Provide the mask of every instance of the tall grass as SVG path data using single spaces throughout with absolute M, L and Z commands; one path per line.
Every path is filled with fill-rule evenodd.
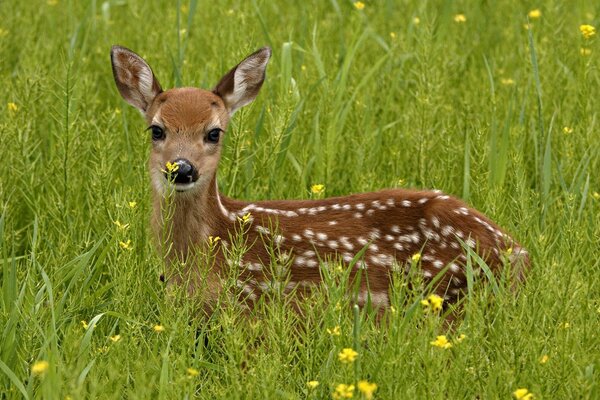
M 503 2 L 368 1 L 360 11 L 351 2 L 211 1 L 148 2 L 115 0 L 83 2 L 49 0 L 44 2 L 0 2 L 1 149 L 0 196 L 0 398 L 330 398 L 338 384 L 355 384 L 364 379 L 377 384 L 375 398 L 509 398 L 517 388 L 526 388 L 539 398 L 599 398 L 600 240 L 600 164 L 598 39 L 584 39 L 578 30 L 581 24 L 599 25 L 600 7 L 595 2 L 522 4 Z M 164 267 L 155 250 L 149 230 L 149 180 L 146 169 L 149 141 L 139 114 L 121 101 L 113 82 L 108 52 L 112 44 L 126 45 L 148 59 L 163 87 L 190 85 L 208 88 L 247 54 L 266 44 L 274 50 L 264 87 L 254 104 L 236 113 L 227 134 L 218 180 L 224 194 L 245 199 L 308 198 L 311 184 L 325 184 L 325 195 L 339 195 L 390 187 L 437 188 L 462 197 L 513 233 L 531 252 L 533 266 L 524 285 L 515 293 L 502 278 L 490 286 L 471 276 L 463 318 L 448 332 L 441 317 L 428 311 L 419 302 L 429 294 L 417 277 L 393 276 L 393 307 L 378 324 L 372 311 L 353 308 L 353 289 L 347 286 L 347 269 L 323 273 L 324 283 L 296 313 L 276 284 L 248 318 L 234 298 L 224 298 L 212 317 L 198 317 L 193 303 L 177 290 L 167 292 L 158 278 Z M 343 365 L 337 355 L 344 348 L 353 348 L 360 354 L 354 363 Z M 453 346 L 447 350 L 432 345 L 437 336 L 446 334 Z M 527 18 L 528 11 L 540 6 L 541 18 Z M 320 383 L 314 390 L 305 384 L 314 379 Z

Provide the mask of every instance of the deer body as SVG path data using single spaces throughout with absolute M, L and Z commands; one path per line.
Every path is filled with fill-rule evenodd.
M 388 306 L 392 270 L 414 266 L 413 255 L 420 254 L 419 266 L 425 281 L 443 273 L 435 292 L 447 299 L 455 299 L 466 288 L 465 269 L 468 247 L 485 260 L 493 272 L 498 272 L 508 261 L 519 269 L 529 265 L 527 252 L 507 234 L 486 217 L 459 200 L 437 191 L 391 190 L 318 200 L 242 202 L 219 194 L 216 176 L 220 152 L 220 138 L 234 112 L 255 98 L 262 84 L 271 50 L 264 48 L 249 56 L 225 75 L 212 92 L 189 87 L 163 91 L 146 62 L 130 50 L 114 45 L 111 55 L 115 80 L 123 97 L 143 113 L 152 131 L 153 147 L 149 163 L 154 202 L 152 224 L 157 237 L 169 237 L 170 259 L 187 260 L 196 248 L 205 248 L 210 237 L 219 237 L 221 241 L 213 242 L 216 260 L 208 273 L 201 274 L 201 264 L 173 274 L 171 282 L 187 282 L 189 292 L 194 293 L 201 275 L 206 281 L 204 287 L 214 299 L 220 292 L 220 280 L 228 268 L 239 268 L 238 284 L 244 300 L 252 302 L 259 298 L 272 279 L 272 263 L 287 267 L 287 291 L 303 290 L 319 283 L 322 278 L 320 266 L 327 263 L 350 264 L 359 252 L 365 248 L 363 256 L 353 266 L 351 278 L 360 271 L 362 275 L 358 301 L 362 306 L 368 302 L 378 307 Z M 248 250 L 234 265 L 227 255 L 230 237 L 239 230 L 243 222 Z M 173 197 L 174 215 L 166 222 L 162 211 L 169 188 L 176 190 Z

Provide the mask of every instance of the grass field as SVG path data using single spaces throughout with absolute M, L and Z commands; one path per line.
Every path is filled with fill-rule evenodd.
M 377 385 L 373 399 L 514 399 L 516 389 L 525 389 L 537 399 L 600 398 L 600 137 L 600 43 L 596 35 L 586 38 L 579 29 L 584 23 L 600 27 L 599 2 L 435 1 L 365 1 L 364 8 L 348 1 L 222 1 L 94 1 L 0 1 L 0 159 L 4 162 L 0 174 L 0 399 L 221 398 L 227 399 L 370 398 L 362 379 Z M 146 169 L 150 138 L 140 114 L 121 100 L 111 74 L 109 54 L 111 44 L 126 45 L 147 59 L 164 87 L 191 85 L 209 88 L 244 56 L 267 44 L 274 52 L 259 99 L 236 114 L 228 132 L 219 177 L 222 193 L 242 199 L 309 198 L 311 184 L 324 184 L 327 197 L 393 187 L 436 188 L 465 199 L 508 230 L 531 252 L 533 264 L 526 284 L 515 294 L 503 284 L 478 284 L 464 302 L 464 316 L 454 331 L 445 331 L 442 317 L 426 312 L 419 302 L 426 294 L 398 278 L 393 292 L 394 306 L 383 324 L 375 324 L 371 314 L 353 309 L 340 277 L 331 277 L 306 307 L 306 317 L 299 319 L 276 292 L 256 309 L 252 318 L 242 317 L 236 303 L 226 304 L 213 317 L 193 320 L 194 311 L 181 293 L 169 298 L 158 278 L 164 267 L 153 245 L 149 227 L 150 185 Z M 343 364 L 337 355 L 346 347 L 359 353 L 355 361 Z M 432 345 L 438 335 L 446 335 L 453 347 L 444 348 Z

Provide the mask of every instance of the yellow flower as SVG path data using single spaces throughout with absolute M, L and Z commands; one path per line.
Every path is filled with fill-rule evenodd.
M 165 165 L 166 169 L 161 171 L 167 173 L 172 173 L 177 171 L 179 169 L 179 165 L 176 163 L 167 162 Z
M 327 328 L 327 333 L 331 335 L 332 336 L 340 336 L 341 334 L 341 330 L 339 325 L 337 325 L 332 329 Z
M 566 126 L 564 128 L 563 126 L 563 131 L 565 134 L 569 134 L 573 132 L 573 128 Z
M 11 112 L 15 112 L 19 109 L 18 108 L 17 104 L 13 102 L 9 102 L 7 105 L 8 110 Z
M 208 239 L 210 245 L 212 246 L 216 245 L 219 240 L 221 240 L 222 239 L 218 236 L 212 237 L 214 236 L 209 236 Z
M 570 328 L 570 324 L 569 322 L 566 322 L 559 324 L 559 327 L 564 329 L 568 329 Z
M 250 220 L 251 222 L 251 214 L 249 213 L 247 213 L 241 217 L 238 217 L 238 221 L 243 224 L 247 224 Z
M 587 24 L 584 24 L 579 27 L 581 33 L 586 40 L 591 38 L 596 35 L 595 27 L 591 25 Z
M 533 29 L 533 24 L 527 23 L 523 25 L 524 29 L 527 30 Z
M 118 115 L 122 113 L 121 112 L 120 108 L 116 107 L 118 108 L 115 108 L 114 113 Z
M 452 344 L 450 343 L 445 335 L 441 335 L 437 336 L 435 341 L 430 342 L 431 345 L 437 347 L 444 349 L 448 349 L 452 347 Z
M 443 300 L 444 302 L 443 298 L 435 294 L 431 294 L 428 298 L 431 308 L 434 312 L 439 312 L 442 308 Z
M 458 14 L 454 16 L 454 21 L 457 23 L 463 23 L 467 21 L 467 19 L 465 15 L 463 14 Z
M 332 395 L 333 399 L 337 400 L 342 399 L 348 398 L 352 398 L 355 389 L 354 385 L 338 384 L 340 385 L 337 385 L 333 394 Z
M 194 377 L 199 375 L 199 371 L 197 369 L 190 367 L 186 369 L 187 374 L 191 377 Z
M 119 334 L 112 336 L 109 337 L 109 338 L 111 341 L 115 343 L 121 340 L 121 335 L 117 335 Z
M 157 324 L 153 326 L 153 329 L 156 333 L 160 333 L 164 331 L 165 330 L 164 326 L 160 325 L 161 324 Z
M 549 356 L 545 354 L 540 358 L 539 362 L 540 364 L 544 364 L 548 362 L 549 358 Z
M 309 389 L 313 390 L 317 387 L 319 386 L 319 382 L 315 380 L 310 380 L 312 381 L 307 382 L 307 384 L 306 384 Z
M 135 201 L 130 201 L 129 203 L 128 201 L 128 206 L 132 209 L 133 209 L 137 206 L 137 202 Z
M 513 393 L 514 398 L 518 400 L 532 400 L 535 396 L 527 390 L 529 389 L 524 388 L 520 388 L 516 390 Z
M 390 32 L 389 34 L 391 39 L 394 40 L 395 40 L 397 36 L 395 32 Z
M 359 391 L 363 394 L 365 398 L 369 400 L 373 398 L 373 394 L 376 389 L 377 389 L 377 385 L 374 383 L 370 383 L 366 380 L 360 380 L 357 385 Z
M 591 55 L 591 49 L 582 47 L 581 49 L 580 47 L 580 54 L 583 56 L 587 56 Z
M 123 224 L 118 220 L 112 222 L 117 226 L 118 231 L 119 230 L 126 230 L 129 226 L 129 224 Z
M 513 79 L 509 78 L 502 78 L 501 81 L 502 84 L 505 85 L 514 85 L 515 83 L 515 81 Z
M 529 18 L 533 19 L 537 19 L 541 17 L 541 10 L 537 9 L 532 9 L 534 10 L 529 11 L 528 16 Z
M 311 186 L 311 192 L 314 194 L 320 195 L 321 194 L 324 192 L 325 186 L 322 184 L 315 184 Z
M 421 254 L 420 253 L 416 253 L 412 255 L 411 260 L 416 263 L 420 261 L 421 258 Z
M 466 335 L 465 334 L 461 334 L 455 339 L 455 343 L 461 343 L 466 337 Z
M 360 1 L 356 1 L 355 3 L 354 1 L 354 7 L 359 10 L 363 10 L 365 8 L 365 4 L 364 3 Z
M 348 364 L 354 362 L 358 356 L 358 353 L 351 348 L 344 348 L 338 355 L 339 361 L 345 364 Z
M 122 249 L 127 250 L 132 250 L 132 246 L 131 241 L 129 238 L 126 242 L 120 241 L 119 240 L 119 245 Z
M 32 365 L 31 370 L 31 371 L 33 375 L 41 375 L 45 373 L 48 369 L 50 364 L 46 361 L 42 360 L 43 361 L 37 361 Z
M 600 200 L 600 193 L 596 192 L 593 192 L 592 197 L 596 200 Z
M 420 23 L 420 18 L 418 17 L 413 17 L 413 20 L 412 21 L 414 25 L 419 25 Z
M 87 322 L 88 321 L 82 320 L 81 323 L 83 328 L 86 330 L 90 327 L 89 326 Z

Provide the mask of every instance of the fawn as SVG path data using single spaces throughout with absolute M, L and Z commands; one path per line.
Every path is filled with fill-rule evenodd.
M 229 121 L 236 110 L 254 100 L 263 83 L 271 51 L 267 46 L 250 55 L 229 71 L 211 91 L 190 87 L 162 90 L 150 67 L 140 56 L 122 46 L 112 46 L 111 56 L 114 79 L 123 98 L 143 114 L 151 131 L 152 145 L 149 166 L 153 196 L 152 230 L 159 237 L 168 237 L 167 273 L 169 283 L 187 282 L 187 291 L 194 294 L 203 279 L 205 297 L 209 300 L 204 309 L 209 313 L 222 289 L 222 278 L 231 267 L 239 270 L 238 287 L 245 304 L 253 304 L 267 288 L 272 275 L 270 246 L 278 249 L 276 263 L 286 266 L 288 275 L 287 293 L 308 289 L 322 281 L 322 271 L 329 263 L 352 265 L 350 280 L 362 273 L 357 300 L 360 306 L 370 304 L 380 309 L 388 308 L 392 271 L 418 265 L 424 281 L 430 281 L 440 274 L 434 291 L 448 301 L 456 300 L 466 288 L 466 264 L 468 255 L 477 254 L 495 275 L 509 265 L 520 279 L 529 262 L 528 252 L 489 219 L 460 200 L 439 192 L 397 189 L 317 200 L 282 200 L 247 202 L 227 198 L 219 193 L 216 175 L 221 152 L 221 143 Z M 196 266 L 178 272 L 172 264 L 190 259 L 195 250 L 210 246 L 217 246 L 213 266 Z M 229 238 L 243 222 L 246 226 L 247 243 L 251 244 L 240 260 L 227 260 L 226 253 Z M 160 210 L 169 194 L 174 206 L 174 212 L 168 224 Z M 365 250 L 359 262 L 352 262 L 358 252 Z M 215 236 L 223 239 L 214 243 Z

